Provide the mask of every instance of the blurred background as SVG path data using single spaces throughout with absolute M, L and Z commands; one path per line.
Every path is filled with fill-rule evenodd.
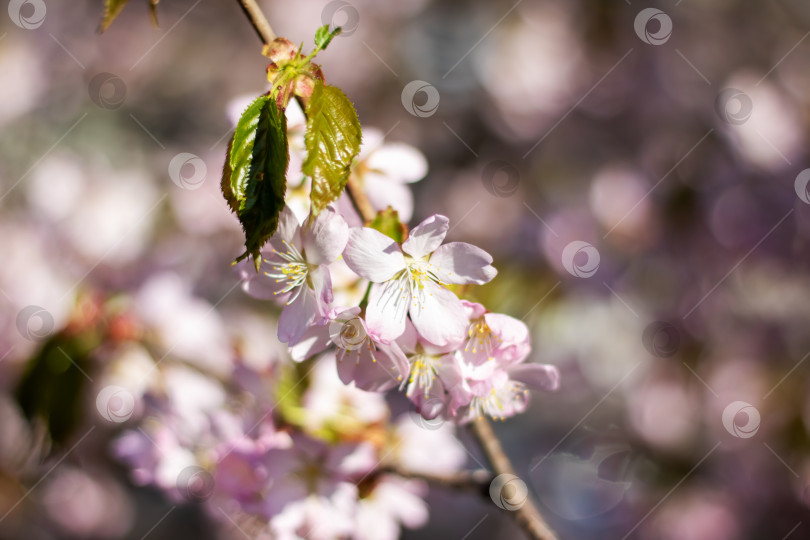
M 557 394 L 535 394 L 529 412 L 494 426 L 547 519 L 564 539 L 763 540 L 810 537 L 810 402 L 808 396 L 810 341 L 810 162 L 807 145 L 810 110 L 810 5 L 800 0 L 523 1 L 281 1 L 260 1 L 277 34 L 308 45 L 321 24 L 344 25 L 345 32 L 319 58 L 328 81 L 341 87 L 355 103 L 362 123 L 423 151 L 431 170 L 415 189 L 414 223 L 435 212 L 451 218 L 450 238 L 474 243 L 493 253 L 500 275 L 475 293 L 489 308 L 525 320 L 533 334 L 533 360 L 557 365 L 563 377 Z M 241 253 L 242 233 L 218 193 L 219 174 L 237 100 L 266 91 L 265 66 L 257 38 L 235 1 L 165 0 L 158 5 L 159 29 L 150 25 L 147 3 L 133 0 L 105 34 L 98 35 L 102 1 L 12 1 L 0 20 L 0 489 L 0 538 L 239 538 L 193 505 L 172 506 L 157 490 L 136 487 L 109 449 L 118 432 L 99 419 L 93 402 L 119 355 L 191 355 L 215 370 L 235 346 L 248 359 L 283 353 L 274 336 L 272 309 L 243 295 L 229 262 Z M 520 531 L 487 500 L 433 489 L 429 526 L 402 534 L 404 538 L 517 538 Z M 194 166 L 186 175 L 172 174 L 172 162 Z

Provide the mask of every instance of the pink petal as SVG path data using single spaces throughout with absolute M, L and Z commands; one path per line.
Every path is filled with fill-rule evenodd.
M 400 371 L 401 367 L 397 365 L 387 349 L 382 346 L 373 352 L 368 343 L 363 345 L 355 351 L 339 351 L 337 357 L 337 370 L 340 378 L 346 385 L 353 381 L 356 387 L 368 391 L 381 392 L 393 388 L 399 384 L 402 376 Z
M 484 315 L 486 323 L 497 338 L 493 353 L 501 366 L 516 364 L 524 361 L 531 351 L 529 330 L 525 323 L 508 315 L 495 313 L 488 313 Z
M 513 366 L 507 369 L 510 378 L 523 383 L 527 386 L 533 389 L 552 391 L 558 390 L 559 384 L 559 372 L 555 366 L 544 364 L 527 363 Z
M 332 343 L 329 332 L 328 326 L 325 325 L 321 326 L 312 326 L 308 328 L 298 343 L 289 348 L 291 358 L 296 362 L 301 362 L 327 349 Z
M 318 318 L 318 302 L 314 291 L 305 285 L 303 289 L 297 298 L 283 308 L 278 324 L 278 337 L 281 342 L 293 345 L 299 341 L 309 327 L 313 325 Z
M 346 264 L 357 274 L 373 282 L 383 282 L 389 280 L 398 272 L 405 268 L 405 261 L 399 246 L 392 239 L 373 229 L 364 227 L 350 230 L 349 239 L 343 254 Z
M 449 228 L 449 220 L 445 216 L 434 214 L 423 221 L 411 230 L 408 239 L 402 244 L 402 250 L 416 259 L 421 259 L 435 250 L 440 246 L 446 235 Z
M 254 298 L 265 300 L 282 300 L 281 295 L 274 294 L 284 288 L 284 284 L 275 282 L 276 280 L 265 275 L 265 272 L 273 272 L 272 268 L 265 260 L 265 256 L 263 251 L 263 258 L 260 268 L 259 273 L 256 272 L 252 261 L 246 259 L 239 262 L 235 267 L 241 278 L 243 291 Z
M 306 259 L 309 263 L 317 265 L 330 263 L 337 259 L 343 251 L 348 240 L 349 230 L 345 220 L 331 208 L 326 208 L 304 226 L 301 232 L 302 244 Z
M 439 246 L 433 253 L 429 259 L 430 270 L 436 274 L 442 282 L 456 284 L 483 284 L 494 278 L 497 274 L 497 270 L 491 266 L 492 258 L 487 252 L 473 245 L 461 242 L 453 242 Z
M 414 325 L 417 331 L 423 338 L 439 347 L 459 344 L 465 339 L 468 322 L 463 306 L 454 293 L 432 282 L 426 282 L 423 289 L 418 291 L 419 297 L 411 302 L 409 311 Z
M 389 343 L 402 335 L 405 330 L 406 317 L 410 300 L 407 280 L 401 279 L 373 285 L 370 292 L 366 315 L 366 323 L 369 333 L 378 337 L 382 343 Z
M 486 313 L 486 309 L 483 305 L 478 303 L 472 302 L 462 299 L 462 303 L 465 307 L 467 314 L 468 318 L 472 320 L 480 317 Z
M 316 312 L 321 319 L 325 319 L 328 313 L 329 306 L 333 300 L 333 293 L 330 272 L 326 266 L 319 266 L 309 272 L 309 277 L 312 283 L 314 290 L 314 294 L 317 306 Z M 322 324 L 326 320 L 320 320 L 317 324 Z

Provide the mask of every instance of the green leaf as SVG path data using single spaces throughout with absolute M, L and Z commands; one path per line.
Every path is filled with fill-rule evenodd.
M 380 210 L 375 217 L 369 224 L 368 227 L 372 228 L 384 234 L 399 243 L 404 241 L 407 230 L 405 225 L 400 222 L 397 211 L 390 206 L 384 210 Z
M 240 118 L 229 146 L 221 183 L 222 192 L 232 210 L 236 213 L 245 233 L 246 252 L 236 259 L 236 262 L 252 255 L 257 272 L 261 261 L 260 249 L 276 230 L 279 213 L 283 209 L 286 186 L 286 172 L 289 158 L 285 114 L 278 109 L 275 100 L 263 94 L 252 102 Z
M 329 25 L 324 25 L 317 30 L 315 35 L 315 39 L 316 51 L 325 50 L 333 38 L 342 32 L 342 29 L 339 27 L 335 28 L 335 30 L 330 32 Z
M 307 151 L 307 156 L 302 167 L 303 172 L 312 178 L 311 198 L 313 215 L 317 214 L 331 202 L 337 199 L 344 188 L 350 172 L 352 161 L 359 154 L 361 138 L 361 128 L 354 106 L 341 90 L 332 86 L 325 86 L 321 81 L 317 81 L 311 98 L 306 108 L 307 128 L 305 139 Z
M 100 32 L 104 32 L 119 14 L 128 1 L 129 0 L 105 0 L 104 11 L 102 21 L 100 27 Z

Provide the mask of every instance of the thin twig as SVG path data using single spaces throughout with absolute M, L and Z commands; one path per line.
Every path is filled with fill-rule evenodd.
M 276 38 L 274 31 L 255 0 L 238 0 L 245 14 L 264 44 L 268 44 Z
M 485 418 L 481 418 L 471 423 L 471 429 L 491 464 L 494 471 L 498 474 L 508 474 L 517 476 L 509 459 L 503 450 L 501 445 L 491 426 L 490 422 Z M 527 497 L 524 503 L 519 508 L 512 512 L 515 520 L 529 537 L 535 540 L 557 540 L 557 537 L 545 521 L 531 499 Z
M 377 213 L 367 197 L 360 183 L 355 175 L 351 174 L 347 180 L 346 191 L 354 207 L 365 222 L 369 222 L 373 220 Z
M 472 492 L 479 495 L 487 496 L 488 490 L 493 478 L 492 472 L 483 469 L 468 471 L 459 471 L 447 474 L 434 474 L 411 471 L 393 465 L 386 467 L 382 467 L 374 471 L 376 475 L 392 474 L 405 478 L 425 481 L 431 484 L 454 490 Z

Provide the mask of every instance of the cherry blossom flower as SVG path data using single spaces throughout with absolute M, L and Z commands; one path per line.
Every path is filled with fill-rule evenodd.
M 243 263 L 241 269 L 244 280 L 243 288 L 248 294 L 263 299 L 276 298 L 285 304 L 278 324 L 278 337 L 283 343 L 296 344 L 310 326 L 324 323 L 333 297 L 330 273 L 327 266 L 339 257 L 348 239 L 348 227 L 343 218 L 328 208 L 316 216 L 309 218 L 302 227 L 290 209 L 286 206 L 280 215 L 278 229 L 269 242 L 270 248 L 263 250 L 259 275 L 252 274 L 249 266 Z
M 416 329 L 426 340 L 440 347 L 461 342 L 468 323 L 462 303 L 445 285 L 452 284 L 482 284 L 491 280 L 498 272 L 491 266 L 492 258 L 488 253 L 470 244 L 455 242 L 441 245 L 449 228 L 449 219 L 440 215 L 433 215 L 412 229 L 408 238 L 400 246 L 394 240 L 371 228 L 352 228 L 343 256 L 347 265 L 359 275 L 373 282 L 366 314 L 366 322 L 370 330 L 383 341 L 391 341 L 403 334 L 408 312 Z
M 454 386 L 455 404 L 462 402 L 467 404 L 454 410 L 462 422 L 481 417 L 485 415 L 497 419 L 503 419 L 525 410 L 528 404 L 529 389 L 553 391 L 559 387 L 559 374 L 556 367 L 543 364 L 523 363 L 530 351 L 528 328 L 524 323 L 507 315 L 490 313 L 480 304 L 463 301 L 470 319 L 468 334 L 469 338 L 461 354 L 463 360 L 460 364 L 462 382 Z
M 418 335 L 412 324 L 408 321 L 405 331 L 397 342 L 407 356 L 410 367 L 410 376 L 401 383 L 406 389 L 406 394 L 416 407 L 417 411 L 426 419 L 434 419 L 444 412 L 446 417 L 450 411 L 468 402 L 466 393 L 459 394 L 457 390 L 462 382 L 462 368 L 455 344 L 451 344 L 440 347 L 432 344 Z
M 360 307 L 335 309 L 331 312 L 328 325 L 310 327 L 297 345 L 290 349 L 294 360 L 301 361 L 328 348 L 333 345 L 337 347 L 336 360 L 339 377 L 345 385 L 354 382 L 357 388 L 369 391 L 385 391 L 398 385 L 409 372 L 408 362 L 404 354 L 396 343 L 383 343 L 373 334 L 369 332 L 365 322 L 360 315 Z

